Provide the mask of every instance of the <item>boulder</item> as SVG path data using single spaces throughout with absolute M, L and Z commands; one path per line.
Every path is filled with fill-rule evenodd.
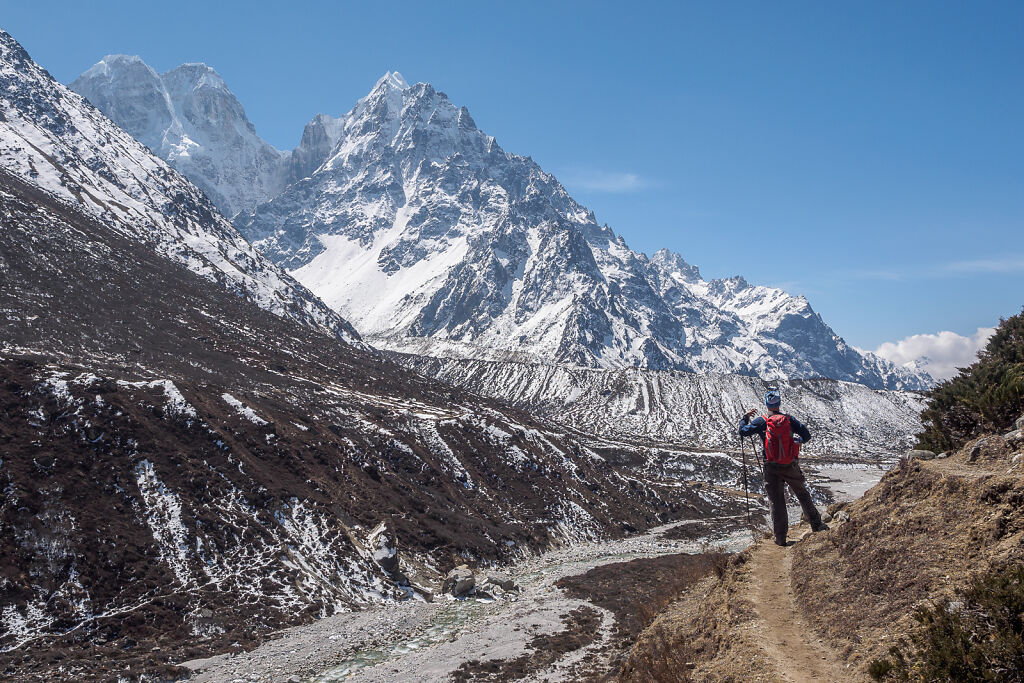
M 385 571 L 393 574 L 397 572 L 399 568 L 396 534 L 389 520 L 383 520 L 367 535 L 366 545 L 372 555 L 375 562 Z
M 835 518 L 838 512 L 843 509 L 849 505 L 849 501 L 844 501 L 838 502 L 832 504 L 827 507 L 827 514 Z
M 908 459 L 930 460 L 936 458 L 936 454 L 932 451 L 915 449 L 916 450 L 910 450 L 907 454 Z
M 944 459 L 949 457 L 949 453 L 947 452 L 943 452 L 936 455 L 937 460 L 938 459 Z
M 475 577 L 472 571 L 464 565 L 450 571 L 445 578 L 441 588 L 441 592 L 456 597 L 463 597 L 473 590 L 475 586 Z
M 1006 433 L 1003 437 L 1008 444 L 1015 449 L 1017 449 L 1024 445 L 1024 429 L 1017 428 L 1016 430 Z
M 504 591 L 519 590 L 512 578 L 505 574 L 501 573 L 489 573 L 487 577 L 487 583 L 499 586 Z
M 831 522 L 833 518 L 831 514 L 830 514 L 826 511 L 825 513 L 821 515 L 821 521 L 827 524 L 827 523 Z
M 1024 413 L 1015 421 L 1015 426 L 1017 430 L 1024 430 Z

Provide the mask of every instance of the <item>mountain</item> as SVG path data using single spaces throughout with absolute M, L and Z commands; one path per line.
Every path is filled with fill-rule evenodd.
M 0 31 L 0 441 L 0 671 L 13 679 L 100 680 L 137 677 L 172 678 L 183 672 L 170 663 L 254 644 L 283 626 L 375 603 L 427 598 L 445 571 L 464 562 L 488 564 L 513 561 L 560 543 L 618 536 L 674 518 L 736 514 L 739 469 L 731 457 L 624 444 L 583 434 L 405 370 L 363 346 L 344 321 L 251 248 L 195 187 L 33 62 L 11 36 Z M 697 475 L 691 486 L 650 465 L 667 457 Z
M 340 138 L 332 154 L 317 170 L 237 222 L 245 236 L 383 347 L 410 336 L 468 343 L 478 347 L 530 353 L 542 359 L 595 367 L 636 366 L 697 372 L 735 372 L 772 377 L 827 377 L 859 382 L 873 387 L 922 388 L 927 380 L 851 348 L 826 325 L 805 300 L 776 289 L 749 285 L 741 278 L 707 281 L 679 256 L 663 250 L 651 258 L 633 251 L 531 159 L 504 152 L 493 138 L 480 131 L 465 108 L 459 108 L 428 84 L 409 85 L 396 74 L 387 74 L 343 119 Z
M 378 346 L 397 349 L 416 337 L 435 340 L 435 353 L 478 358 L 500 352 L 534 360 L 606 368 L 638 366 L 651 369 L 756 375 L 771 379 L 826 377 L 865 384 L 871 388 L 922 389 L 931 385 L 931 378 L 848 346 L 813 310 L 806 299 L 734 278 L 707 281 L 679 255 L 663 250 L 651 257 L 633 251 L 530 158 L 504 152 L 493 138 L 478 129 L 468 111 L 428 84 L 409 85 L 398 73 L 387 73 L 349 113 L 337 119 L 319 114 L 307 127 L 289 162 L 291 185 L 249 214 L 236 216 L 235 223 L 251 242 L 348 319 Z M 129 131 L 144 127 L 144 115 L 123 116 L 119 110 L 147 109 L 131 74 L 105 80 L 103 96 L 90 95 L 84 80 L 107 59 L 73 84 Z
M 109 55 L 85 72 L 70 85 L 128 132 L 193 181 L 225 215 L 232 216 L 243 211 L 248 212 L 257 204 L 279 194 L 290 178 L 290 154 L 277 150 L 258 137 L 242 106 L 216 72 L 204 64 L 185 64 L 160 75 L 136 56 Z

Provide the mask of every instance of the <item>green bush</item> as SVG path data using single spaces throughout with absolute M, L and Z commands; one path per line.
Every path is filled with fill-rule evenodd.
M 935 606 L 918 608 L 914 616 L 921 627 L 890 650 L 890 658 L 873 661 L 868 671 L 876 680 L 893 679 L 903 681 L 1007 681 L 1024 682 L 1024 568 L 1017 563 L 981 576 L 973 580 L 967 589 L 960 592 L 960 601 L 944 601 Z
M 984 433 L 1005 432 L 1012 428 L 1014 422 L 1024 411 L 1024 313 L 1001 321 L 995 333 L 974 364 L 961 370 L 955 377 L 940 383 L 928 393 L 928 405 L 921 415 L 926 430 L 918 435 L 918 447 L 938 452 L 958 449 L 968 441 Z

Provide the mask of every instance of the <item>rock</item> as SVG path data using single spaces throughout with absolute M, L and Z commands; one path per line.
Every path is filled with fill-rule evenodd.
M 489 573 L 487 577 L 487 583 L 498 586 L 505 591 L 518 590 L 518 588 L 512 578 L 505 574 L 501 573 Z
M 833 518 L 834 522 L 838 525 L 846 522 L 850 520 L 850 514 L 845 510 L 839 510 Z
M 908 459 L 928 460 L 935 459 L 936 455 L 933 451 L 916 449 L 914 450 L 910 450 L 907 454 Z
M 1019 428 L 1015 430 L 1007 433 L 1002 437 L 1010 446 L 1016 449 L 1024 445 L 1024 429 Z
M 301 683 L 301 679 L 297 676 L 293 675 L 286 679 L 286 683 Z
M 827 523 L 831 522 L 833 518 L 832 515 L 827 512 L 825 512 L 821 517 L 822 522 Z
M 392 574 L 396 573 L 399 567 L 396 534 L 389 520 L 383 520 L 367 535 L 366 544 L 373 557 L 375 562 L 385 571 Z
M 456 597 L 461 597 L 466 595 L 475 588 L 475 577 L 472 571 L 464 565 L 450 571 L 443 582 L 441 589 L 442 592 Z
M 938 459 L 944 459 L 949 457 L 949 453 L 947 452 L 943 452 L 936 455 L 937 460 Z
M 1015 426 L 1017 430 L 1024 430 L 1024 413 L 1015 421 Z
M 796 540 L 799 541 L 797 542 L 803 541 L 809 537 L 813 532 L 809 529 L 807 529 L 798 536 Z
M 831 517 L 835 518 L 838 512 L 850 504 L 848 501 L 844 501 L 831 504 L 827 508 L 827 512 Z

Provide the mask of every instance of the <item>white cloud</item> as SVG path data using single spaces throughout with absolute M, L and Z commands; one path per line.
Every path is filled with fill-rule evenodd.
M 649 183 L 636 174 L 594 171 L 584 171 L 582 172 L 571 172 L 565 175 L 564 181 L 567 186 L 588 191 L 615 193 L 624 193 L 637 191 L 649 187 Z
M 898 365 L 921 368 L 929 373 L 937 380 L 947 379 L 956 374 L 957 368 L 969 366 L 975 361 L 978 351 L 982 349 L 996 329 L 984 326 L 970 336 L 965 336 L 949 331 L 943 331 L 936 334 L 923 334 L 913 335 L 897 342 L 885 342 L 874 353 Z
M 954 262 L 947 266 L 946 270 L 963 273 L 1001 273 L 1016 272 L 1024 270 L 1024 256 L 1010 256 L 1008 257 Z

